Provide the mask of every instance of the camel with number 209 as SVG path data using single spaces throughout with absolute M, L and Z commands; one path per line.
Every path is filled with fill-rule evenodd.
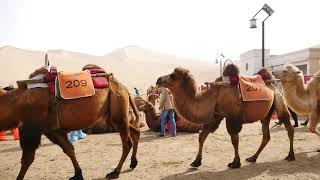
M 110 78 L 111 87 L 102 89 L 95 89 L 95 95 L 90 97 L 68 100 L 62 100 L 61 105 L 61 113 L 63 118 L 60 121 L 60 128 L 53 128 L 52 125 L 56 120 L 57 112 L 55 104 L 55 96 L 46 88 L 24 89 L 17 89 L 0 96 L 0 130 L 10 129 L 21 123 L 20 132 L 20 145 L 22 149 L 21 168 L 17 180 L 23 179 L 28 169 L 34 160 L 36 150 L 40 144 L 42 134 L 44 134 L 48 139 L 62 148 L 64 153 L 70 157 L 75 170 L 75 175 L 69 179 L 83 180 L 82 171 L 76 158 L 73 145 L 69 141 L 67 137 L 68 131 L 82 129 L 88 127 L 96 121 L 102 118 L 110 121 L 113 126 L 117 128 L 120 134 L 122 143 L 122 153 L 121 158 L 116 168 L 110 173 L 105 176 L 109 179 L 118 178 L 125 160 L 132 147 L 133 147 L 130 168 L 133 169 L 136 167 L 138 162 L 136 156 L 140 132 L 138 128 L 140 125 L 140 119 L 137 118 L 133 126 L 128 121 L 129 105 L 131 104 L 135 112 L 137 117 L 139 117 L 136 107 L 126 88 L 118 81 L 114 78 Z M 32 76 L 43 72 L 44 67 L 33 72 Z M 95 65 L 87 65 L 86 67 L 95 67 Z M 54 172 L 51 173 L 54 177 Z

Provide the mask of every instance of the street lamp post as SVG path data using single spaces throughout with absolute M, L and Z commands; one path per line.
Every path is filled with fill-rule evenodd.
M 217 65 L 219 62 L 220 67 L 219 65 L 220 69 L 219 67 L 220 76 L 222 76 L 222 69 L 221 64 L 222 66 L 222 60 L 226 57 L 221 53 L 216 59 L 216 63 Z
M 222 78 L 222 70 L 223 72 L 222 68 L 224 67 L 225 67 L 225 66 L 228 61 L 232 63 L 233 65 L 233 63 L 230 59 L 226 59 L 224 62 L 223 67 L 222 67 L 222 63 L 225 57 L 222 53 L 217 57 L 219 58 L 216 58 L 216 63 L 219 63 L 220 67 L 220 75 Z M 220 61 L 219 59 L 220 56 Z
M 274 12 L 274 11 L 271 7 L 266 4 L 252 17 L 254 18 L 250 19 L 250 28 L 257 28 L 256 23 L 256 21 L 255 16 L 262 10 L 264 10 L 268 15 L 262 22 L 262 66 L 263 68 L 265 64 L 264 47 L 264 23 Z

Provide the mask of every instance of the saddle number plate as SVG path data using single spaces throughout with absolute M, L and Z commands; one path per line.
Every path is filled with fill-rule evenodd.
M 58 74 L 58 78 L 60 86 L 60 93 L 62 98 L 67 99 L 72 99 L 91 96 L 95 94 L 95 92 L 92 80 L 91 75 L 89 72 L 85 71 L 77 73 L 66 73 L 62 72 Z

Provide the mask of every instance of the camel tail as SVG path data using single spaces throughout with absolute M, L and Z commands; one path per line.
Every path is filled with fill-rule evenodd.
M 141 121 L 140 118 L 138 110 L 136 105 L 131 95 L 129 93 L 129 98 L 130 104 L 132 108 L 136 118 L 134 123 L 133 124 L 134 127 L 139 128 L 140 128 Z

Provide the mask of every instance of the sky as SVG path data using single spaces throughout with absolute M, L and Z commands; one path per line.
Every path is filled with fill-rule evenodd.
M 265 48 L 271 50 L 271 54 L 283 54 L 320 44 L 320 0 L 295 1 L 291 0 L 172 0 L 51 0 L 0 0 L 0 46 L 10 45 L 21 48 L 45 51 L 55 49 L 61 49 L 97 55 L 104 55 L 116 49 L 133 45 L 169 54 L 207 61 L 214 61 L 221 52 L 228 58 L 235 60 L 240 59 L 240 54 L 252 49 L 260 49 L 262 45 L 261 20 L 268 16 L 263 10 L 257 16 L 257 29 L 249 29 L 249 19 L 267 3 L 275 12 L 265 23 Z

